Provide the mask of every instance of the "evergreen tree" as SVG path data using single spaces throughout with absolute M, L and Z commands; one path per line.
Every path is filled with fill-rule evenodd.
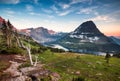
M 106 63 L 109 63 L 109 60 L 111 56 L 110 56 L 109 52 L 107 52 L 105 57 L 106 61 Z

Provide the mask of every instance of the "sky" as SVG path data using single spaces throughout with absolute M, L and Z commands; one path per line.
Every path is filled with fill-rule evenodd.
M 120 36 L 120 0 L 0 0 L 0 16 L 7 20 L 8 18 L 14 26 L 19 29 L 31 28 L 32 26 L 33 28 L 40 27 L 44 27 L 48 29 L 51 29 L 58 32 L 62 31 L 63 32 L 69 32 L 73 31 L 81 24 L 86 21 L 92 20 L 96 25 L 99 30 L 103 33 L 108 36 Z

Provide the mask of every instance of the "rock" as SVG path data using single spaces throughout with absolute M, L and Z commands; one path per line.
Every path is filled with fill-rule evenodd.
M 22 73 L 17 70 L 18 66 L 22 64 L 12 61 L 10 61 L 11 65 L 8 69 L 3 72 L 7 72 L 11 74 L 11 77 L 17 77 L 22 75 Z
M 15 60 L 17 60 L 19 62 L 25 62 L 27 59 L 24 57 L 19 55 L 15 55 Z
M 24 67 L 26 68 L 21 68 L 20 70 L 24 75 L 28 75 L 30 71 L 36 70 L 36 68 L 34 67 Z
M 80 71 L 76 71 L 75 73 L 76 75 L 80 75 Z
M 28 77 L 22 74 L 18 69 L 18 67 L 22 64 L 17 62 L 11 61 L 9 61 L 11 64 L 9 68 L 4 71 L 6 73 L 10 73 L 11 77 L 10 78 L 6 78 L 6 81 L 26 81 L 26 80 Z
M 18 77 L 12 78 L 6 81 L 26 81 L 27 77 L 28 76 L 20 76 Z
M 60 77 L 60 75 L 58 73 L 54 72 L 55 73 L 51 73 L 51 77 L 52 81 L 59 81 Z

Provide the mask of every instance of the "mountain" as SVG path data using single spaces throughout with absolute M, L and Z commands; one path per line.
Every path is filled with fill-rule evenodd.
M 114 37 L 120 39 L 120 36 L 116 36 Z
M 2 27 L 3 20 L 4 21 L 5 21 L 0 15 L 0 27 Z
M 71 32 L 65 36 L 60 39 L 61 40 L 56 41 L 56 44 L 58 44 L 70 50 L 71 51 L 76 52 L 80 52 L 91 53 L 100 51 L 101 52 L 106 52 L 110 51 L 108 52 L 118 51 L 120 50 L 120 46 L 117 44 L 113 43 L 112 39 L 109 38 L 99 31 L 99 30 L 96 26 L 93 21 L 88 21 L 81 24 L 81 25 L 72 32 Z
M 33 39 L 39 43 L 44 44 L 48 43 L 53 42 L 59 39 L 67 33 L 65 33 L 59 32 L 59 33 L 52 30 L 49 30 L 43 27 L 39 27 L 37 28 L 32 28 L 24 29 L 20 30 L 20 33 L 31 36 Z
M 120 45 L 120 39 L 116 37 L 112 36 L 110 38 L 112 39 L 114 43 Z

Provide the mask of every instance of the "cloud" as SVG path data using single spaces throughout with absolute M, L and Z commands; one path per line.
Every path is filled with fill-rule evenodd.
M 109 14 L 110 16 L 115 18 L 119 20 L 120 18 L 120 14 L 119 16 L 120 12 L 119 10 L 114 12 L 113 12 Z
M 88 2 L 92 3 L 93 0 L 73 0 L 70 2 L 70 6 L 71 5 L 79 3 Z
M 73 11 L 69 10 L 58 14 L 59 16 L 63 16 L 67 15 Z
M 120 11 L 115 11 L 117 12 L 112 12 L 107 14 L 101 15 L 100 15 L 96 13 L 97 14 L 96 17 L 90 19 L 88 20 L 99 21 L 112 22 L 118 22 L 120 17 L 120 15 L 119 17 Z
M 72 0 L 70 4 L 74 4 L 79 3 L 85 0 Z
M 68 4 L 59 3 L 58 5 L 63 9 L 67 9 L 72 5 Z
M 14 16 L 10 14 L 5 15 L 8 16 L 10 19 L 10 17 L 13 18 Z
M 28 14 L 36 16 L 40 16 L 41 14 L 33 12 L 31 12 Z
M 96 21 L 104 21 L 109 20 L 109 17 L 107 16 L 98 16 L 96 17 L 91 19 L 91 20 Z
M 77 11 L 77 14 L 83 14 L 81 13 L 85 14 L 89 14 L 93 11 L 92 10 L 91 8 L 83 8 L 85 9 L 81 9 L 78 13 Z
M 47 17 L 51 19 L 54 18 L 56 18 L 52 15 L 47 15 Z
M 44 9 L 42 7 L 42 11 L 46 12 L 44 13 L 50 13 L 48 14 L 52 13 L 52 10 Z
M 94 10 L 98 7 L 91 7 L 87 8 L 83 8 L 79 10 L 76 14 L 90 14 L 91 13 L 95 15 L 99 15 L 97 14 L 99 13 Z
M 51 6 L 51 8 L 53 11 L 54 12 L 59 16 L 64 16 L 69 14 L 74 11 L 70 9 L 68 9 L 70 6 L 66 4 L 63 4 L 59 3 L 61 4 L 57 4 L 62 7 L 63 10 L 62 11 L 56 7 L 56 5 Z
M 29 5 L 26 5 L 26 9 L 29 11 L 33 11 L 33 6 Z
M 97 21 L 101 21 L 104 22 L 102 21 L 107 22 L 112 22 L 117 20 L 113 18 L 112 18 L 108 15 L 100 15 L 93 18 L 88 19 L 90 20 Z
M 11 10 L 5 10 L 4 12 L 8 14 L 14 14 L 15 12 Z
M 38 4 L 38 0 L 34 0 L 34 3 L 37 4 Z
M 50 7 L 52 8 L 51 9 L 55 11 L 58 10 L 56 6 L 54 5 Z
M 19 0 L 0 0 L 0 3 L 5 4 L 17 4 L 21 1 Z
M 51 5 L 51 9 L 56 13 L 59 13 L 58 8 L 54 5 L 52 7 Z
M 87 3 L 91 2 L 89 3 L 91 4 L 93 0 L 71 0 L 69 3 L 59 2 L 60 3 L 56 2 L 57 5 L 61 7 L 61 8 L 65 10 L 66 9 L 70 8 L 70 7 L 75 5 L 76 4 L 86 2 Z
M 66 4 L 64 4 L 63 7 L 63 9 L 66 9 L 70 7 L 70 5 Z

